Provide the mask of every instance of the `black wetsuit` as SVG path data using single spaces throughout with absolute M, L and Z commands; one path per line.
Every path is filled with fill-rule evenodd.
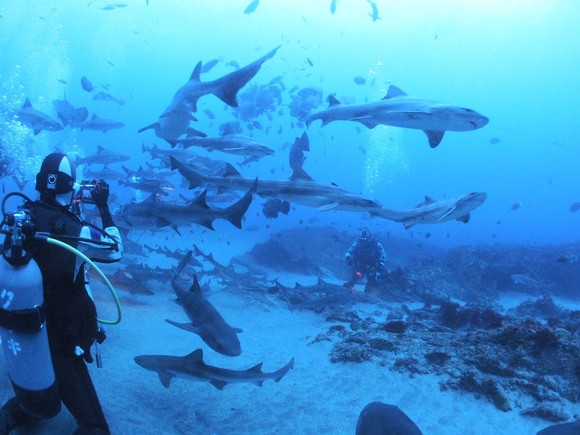
M 84 269 L 73 253 L 53 244 L 35 244 L 33 257 L 40 269 L 43 279 L 44 303 L 47 331 L 53 366 L 61 400 L 79 423 L 79 433 L 108 434 L 109 430 L 106 420 L 85 362 L 92 362 L 90 348 L 97 335 L 97 320 L 95 304 L 85 288 L 85 278 Z M 52 238 L 62 241 L 76 248 L 79 244 L 74 240 L 64 236 L 79 236 L 83 227 L 83 222 L 78 216 L 64 208 L 37 201 L 30 204 L 31 217 L 36 226 L 36 231 L 50 233 Z M 34 418 L 20 409 L 17 398 L 12 398 L 2 408 L 12 420 L 8 426 L 19 426 Z

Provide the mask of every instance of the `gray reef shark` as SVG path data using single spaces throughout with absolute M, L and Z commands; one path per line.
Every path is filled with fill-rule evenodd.
M 207 191 L 203 191 L 193 202 L 187 205 L 180 205 L 160 200 L 157 195 L 153 194 L 147 199 L 141 202 L 125 204 L 115 218 L 115 222 L 121 227 L 129 230 L 134 229 L 144 229 L 155 231 L 160 228 L 169 226 L 179 233 L 178 226 L 183 225 L 198 224 L 214 231 L 213 220 L 220 218 L 225 219 L 238 228 L 242 228 L 242 218 L 252 202 L 252 195 L 256 190 L 256 180 L 254 182 L 244 196 L 237 202 L 224 209 L 209 207 L 206 200 Z
M 410 96 L 395 86 L 391 86 L 383 99 L 377 102 L 348 105 L 343 105 L 333 96 L 329 96 L 329 108 L 313 114 L 307 119 L 308 126 L 316 119 L 322 120 L 322 126 L 337 120 L 356 121 L 371 129 L 380 124 L 406 128 L 423 130 L 428 138 L 429 144 L 433 149 L 441 142 L 445 131 L 470 131 L 484 127 L 489 122 L 488 118 L 470 109 Z
M 417 205 L 414 209 L 406 210 L 395 210 L 384 208 L 374 215 L 390 220 L 403 223 L 406 229 L 418 224 L 433 224 L 453 220 L 457 220 L 466 223 L 470 220 L 470 213 L 475 209 L 483 204 L 487 197 L 486 193 L 482 192 L 473 192 L 454 199 L 436 201 L 428 196 L 425 197 L 425 201 Z
M 157 372 L 160 380 L 164 387 L 168 388 L 173 378 L 178 378 L 196 381 L 205 381 L 210 383 L 217 388 L 221 390 L 228 384 L 233 383 L 251 383 L 261 387 L 264 381 L 269 379 L 279 382 L 294 365 L 294 361 L 293 357 L 283 368 L 271 373 L 266 373 L 262 372 L 262 363 L 257 364 L 249 369 L 240 371 L 221 368 L 205 364 L 203 360 L 203 353 L 201 349 L 198 349 L 188 355 L 183 357 L 164 355 L 146 355 L 136 356 L 134 359 L 137 364 L 145 369 Z
M 202 293 L 197 276 L 195 274 L 192 287 L 186 287 L 186 280 L 180 278 L 180 273 L 186 263 L 190 262 L 192 255 L 192 251 L 189 252 L 180 263 L 179 267 L 174 270 L 174 276 L 172 280 L 172 286 L 180 304 L 185 312 L 190 321 L 189 323 L 179 323 L 166 319 L 167 322 L 179 328 L 199 335 L 205 343 L 218 353 L 228 356 L 237 356 L 241 354 L 241 346 L 237 334 L 243 331 L 238 328 L 232 328 L 224 319 L 211 302 L 206 299 Z
M 238 91 L 256 75 L 265 61 L 271 59 L 280 47 L 280 45 L 270 52 L 248 65 L 213 81 L 201 82 L 200 77 L 202 69 L 202 62 L 197 63 L 187 83 L 177 91 L 168 107 L 159 118 L 158 122 L 150 125 L 139 130 L 139 132 L 149 129 L 154 129 L 157 136 L 166 139 L 175 139 L 188 132 L 189 122 L 196 119 L 190 114 L 197 111 L 197 101 L 204 95 L 213 94 L 229 106 L 238 107 L 237 96 Z
M 130 159 L 130 156 L 119 153 L 115 151 L 108 150 L 103 147 L 99 145 L 96 153 L 85 157 L 80 157 L 75 160 L 75 166 L 97 164 L 101 164 L 106 165 L 126 161 Z
M 218 137 L 189 137 L 182 139 L 170 139 L 166 141 L 173 147 L 180 143 L 184 148 L 193 147 L 201 147 L 209 152 L 216 151 L 231 154 L 245 156 L 247 157 L 245 163 L 252 161 L 257 161 L 262 158 L 274 154 L 274 150 L 259 143 L 252 138 L 246 136 L 235 134 L 226 134 Z
M 34 135 L 38 134 L 42 131 L 55 131 L 62 130 L 63 126 L 59 122 L 43 112 L 34 109 L 28 98 L 27 98 L 21 108 L 16 113 L 18 120 L 24 125 L 30 128 L 34 131 Z
M 73 126 L 79 128 L 82 130 L 93 130 L 100 131 L 104 133 L 110 130 L 115 129 L 122 128 L 126 125 L 124 123 L 117 121 L 100 118 L 94 113 L 92 118 L 81 123 L 76 124 Z
M 380 211 L 383 207 L 375 201 L 361 197 L 338 187 L 334 184 L 325 185 L 315 181 L 300 167 L 296 167 L 291 178 L 286 180 L 259 180 L 256 192 L 261 198 L 276 198 L 294 203 L 316 208 L 321 211 L 336 210 L 359 212 L 369 212 Z M 171 169 L 177 169 L 188 182 L 190 189 L 203 185 L 222 190 L 246 190 L 254 181 L 244 177 L 231 165 L 227 163 L 224 176 L 214 176 L 201 174 L 190 165 L 185 164 L 170 155 Z M 295 141 L 308 141 L 308 137 L 305 133 Z

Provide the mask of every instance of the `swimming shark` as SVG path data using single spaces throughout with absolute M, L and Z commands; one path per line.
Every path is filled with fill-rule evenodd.
M 340 188 L 334 184 L 325 185 L 317 182 L 304 171 L 301 166 L 296 166 L 291 177 L 285 180 L 269 180 L 259 179 L 256 192 L 261 198 L 275 198 L 298 204 L 316 208 L 320 211 L 337 210 L 360 212 L 371 212 L 381 210 L 381 205 L 372 200 L 364 198 Z M 170 156 L 172 170 L 177 169 L 188 182 L 190 189 L 203 185 L 221 190 L 245 190 L 254 181 L 243 177 L 231 164 L 227 164 L 223 176 L 204 175 L 188 164 L 182 162 L 173 156 Z M 305 132 L 301 137 L 297 138 L 295 142 L 308 143 L 308 137 Z
M 189 137 L 182 139 L 171 139 L 166 141 L 173 147 L 180 143 L 184 148 L 195 147 L 200 147 L 210 152 L 217 151 L 230 154 L 245 156 L 252 161 L 257 161 L 262 158 L 274 154 L 274 150 L 257 142 L 254 139 L 247 136 L 235 134 L 226 134 L 218 137 Z
M 207 191 L 203 191 L 193 202 L 187 205 L 180 205 L 160 200 L 156 194 L 152 194 L 149 198 L 141 202 L 125 204 L 115 218 L 115 222 L 121 227 L 129 230 L 134 229 L 144 229 L 155 231 L 160 228 L 169 226 L 179 233 L 178 226 L 183 225 L 198 224 L 214 231 L 213 220 L 220 218 L 225 219 L 241 230 L 243 217 L 251 203 L 253 194 L 256 190 L 256 180 L 254 182 L 244 196 L 237 202 L 224 209 L 209 207 L 206 199 Z
M 469 131 L 484 127 L 489 122 L 488 118 L 470 109 L 410 96 L 395 86 L 390 86 L 387 94 L 381 101 L 369 103 L 348 105 L 343 105 L 334 96 L 330 96 L 328 108 L 319 112 L 311 114 L 307 119 L 308 126 L 315 120 L 322 119 L 322 126 L 337 120 L 356 121 L 371 129 L 380 124 L 398 127 L 423 130 L 427 136 L 431 148 L 435 148 L 441 142 L 445 131 Z
M 58 121 L 41 111 L 34 109 L 28 98 L 27 98 L 22 106 L 16 113 L 19 121 L 24 125 L 32 129 L 35 135 L 39 134 L 42 130 L 49 131 L 55 131 L 62 130 L 63 126 Z
M 75 166 L 97 164 L 101 164 L 106 165 L 126 161 L 130 159 L 129 155 L 122 154 L 118 152 L 106 149 L 103 146 L 99 145 L 96 153 L 89 155 L 85 157 L 80 157 L 75 160 Z
M 375 201 L 361 197 L 338 187 L 334 184 L 324 185 L 313 180 L 307 173 L 301 170 L 295 170 L 291 179 L 283 180 L 268 180 L 260 179 L 257 184 L 256 194 L 262 198 L 276 198 L 298 204 L 315 208 L 320 211 L 337 210 L 360 212 L 369 212 L 378 211 L 383 207 Z M 177 169 L 188 182 L 190 189 L 203 185 L 219 190 L 244 190 L 253 182 L 251 179 L 245 178 L 232 166 L 228 162 L 223 176 L 202 175 L 190 165 L 183 163 L 171 155 L 171 169 Z
M 157 123 L 152 124 L 139 130 L 140 132 L 150 128 L 154 129 L 157 136 L 166 139 L 175 139 L 188 132 L 189 124 L 193 119 L 191 112 L 197 112 L 197 101 L 204 95 L 213 94 L 229 106 L 238 107 L 237 96 L 238 91 L 250 81 L 258 72 L 265 61 L 271 59 L 280 47 L 278 46 L 262 57 L 248 65 L 213 81 L 201 82 L 200 77 L 202 69 L 202 62 L 197 63 L 187 83 L 178 89 L 169 105 L 161 115 Z
M 262 372 L 262 363 L 257 364 L 249 369 L 240 371 L 221 368 L 205 364 L 203 360 L 203 353 L 202 349 L 197 349 L 188 355 L 183 357 L 164 355 L 145 355 L 137 356 L 133 359 L 138 365 L 148 370 L 154 371 L 158 374 L 161 384 L 168 389 L 173 378 L 178 378 L 197 381 L 207 381 L 220 390 L 230 383 L 250 383 L 261 386 L 265 380 L 271 379 L 278 383 L 285 376 L 288 371 L 294 367 L 294 357 L 283 367 L 275 372 L 269 373 Z
M 390 220 L 403 223 L 406 229 L 418 224 L 433 224 L 453 220 L 460 221 L 466 223 L 470 220 L 470 213 L 483 204 L 487 197 L 486 193 L 482 192 L 473 192 L 453 199 L 437 201 L 428 196 L 425 196 L 425 201 L 419 204 L 415 208 L 408 210 L 395 210 L 386 208 L 376 211 L 373 215 L 381 217 Z
M 76 124 L 73 126 L 79 128 L 82 130 L 93 130 L 100 131 L 104 133 L 110 130 L 115 129 L 122 128 L 126 125 L 122 122 L 106 119 L 100 118 L 94 113 L 92 118 L 81 123 Z
M 205 298 L 200 287 L 197 275 L 194 275 L 193 283 L 190 287 L 186 285 L 190 282 L 180 277 L 180 273 L 186 263 L 190 262 L 192 255 L 192 251 L 189 252 L 174 271 L 174 275 L 172 281 L 172 287 L 177 297 L 179 302 L 191 322 L 185 323 L 180 323 L 167 319 L 167 322 L 181 329 L 191 332 L 200 336 L 205 343 L 218 353 L 228 356 L 237 356 L 241 354 L 241 346 L 237 334 L 242 332 L 241 329 L 231 327 L 207 298 Z

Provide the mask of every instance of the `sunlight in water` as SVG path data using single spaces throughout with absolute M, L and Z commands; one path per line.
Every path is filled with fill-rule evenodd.
M 380 197 L 386 186 L 392 186 L 396 181 L 398 175 L 409 172 L 409 163 L 405 153 L 400 144 L 402 133 L 401 129 L 378 124 L 374 129 L 367 130 L 366 157 L 364 168 L 363 194 L 372 198 Z M 385 78 L 382 60 L 377 60 L 375 68 L 368 74 L 380 83 L 372 94 L 371 101 L 378 101 L 386 95 L 390 82 Z

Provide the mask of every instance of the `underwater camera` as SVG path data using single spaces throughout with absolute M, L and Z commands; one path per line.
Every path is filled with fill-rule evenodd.
M 105 184 L 103 179 L 96 179 L 90 181 L 84 180 L 81 182 L 77 193 L 75 197 L 75 203 L 93 204 L 95 203 L 90 192 L 94 191 L 99 192 L 104 184 Z

